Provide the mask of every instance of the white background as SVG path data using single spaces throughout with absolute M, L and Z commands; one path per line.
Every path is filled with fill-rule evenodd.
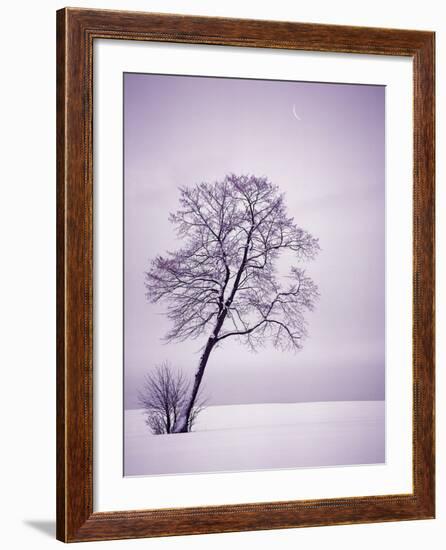
M 187 506 L 364 495 L 410 493 L 412 489 L 411 437 L 412 393 L 411 365 L 412 271 L 406 267 L 412 265 L 412 77 L 412 63 L 406 58 L 302 52 L 294 53 L 242 48 L 200 47 L 187 45 L 141 44 L 104 40 L 95 45 L 94 104 L 95 259 L 94 410 L 95 433 L 94 438 L 94 507 L 96 511 Z M 386 450 L 386 464 L 315 469 L 278 470 L 260 472 L 165 476 L 137 478 L 122 477 L 122 382 L 123 333 L 122 228 L 123 195 L 122 190 L 122 76 L 123 72 L 160 72 L 279 79 L 299 78 L 305 81 L 350 82 L 386 85 Z
M 2 85 L 1 90 L 2 158 L 1 244 L 2 378 L 0 406 L 2 423 L 2 484 L 1 489 L 2 545 L 6 548 L 47 548 L 59 544 L 54 539 L 55 493 L 55 9 L 64 6 L 61 2 L 23 2 L 2 7 Z M 164 539 L 95 543 L 103 548 L 148 547 L 156 549 L 203 548 L 294 548 L 298 546 L 315 548 L 372 549 L 397 545 L 410 549 L 419 547 L 442 548 L 441 537 L 446 537 L 446 446 L 444 439 L 446 412 L 445 346 L 441 339 L 446 323 L 445 287 L 440 285 L 437 291 L 437 332 L 439 336 L 437 358 L 437 441 L 437 521 L 428 521 L 333 527 Z M 345 0 L 298 3 L 278 0 L 264 3 L 232 0 L 216 3 L 195 0 L 121 1 L 78 2 L 78 6 L 142 10 L 360 25 L 437 30 L 437 148 L 439 152 L 446 150 L 444 101 L 446 94 L 446 18 L 438 1 L 426 0 L 422 3 L 399 0 L 391 2 L 380 0 L 367 4 Z M 445 278 L 446 193 L 444 185 L 445 157 L 438 153 L 437 168 L 437 249 L 438 281 Z

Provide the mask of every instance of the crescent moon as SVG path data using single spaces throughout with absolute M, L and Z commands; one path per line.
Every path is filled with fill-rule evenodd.
M 295 118 L 300 121 L 301 119 L 297 113 L 296 112 L 295 104 L 293 104 L 293 106 L 292 111 Z

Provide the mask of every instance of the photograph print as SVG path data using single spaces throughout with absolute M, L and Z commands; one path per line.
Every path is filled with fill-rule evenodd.
M 133 73 L 123 73 L 124 190 L 124 476 L 144 476 L 385 464 L 385 86 Z

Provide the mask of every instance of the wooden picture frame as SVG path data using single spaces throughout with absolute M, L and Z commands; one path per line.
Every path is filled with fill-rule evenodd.
M 67 542 L 223 532 L 433 518 L 435 509 L 434 430 L 434 38 L 432 32 L 201 17 L 65 8 L 57 12 L 57 539 Z M 406 494 L 200 507 L 175 509 L 123 510 L 119 512 L 93 512 L 93 491 L 93 250 L 93 42 L 98 39 L 170 42 L 329 52 L 339 52 L 409 57 L 413 60 L 414 126 L 413 173 L 413 493 Z

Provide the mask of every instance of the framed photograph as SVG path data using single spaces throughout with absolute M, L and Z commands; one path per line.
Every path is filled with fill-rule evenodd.
M 57 538 L 67 542 L 433 518 L 435 505 L 434 442 L 434 32 L 414 31 L 65 8 L 57 13 L 57 194 L 58 209 L 57 280 Z

